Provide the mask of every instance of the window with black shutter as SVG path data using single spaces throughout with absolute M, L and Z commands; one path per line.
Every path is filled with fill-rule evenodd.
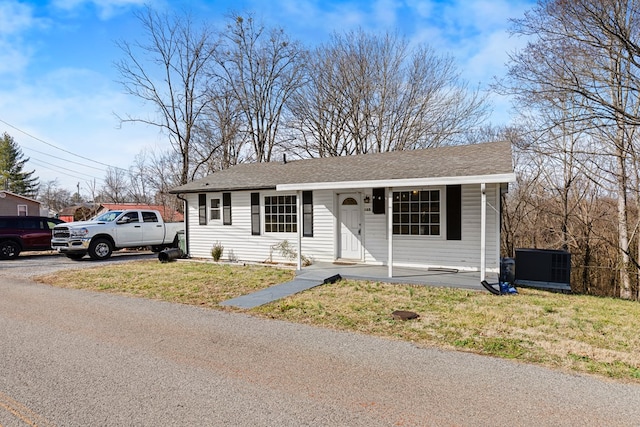
M 372 188 L 372 210 L 373 214 L 385 214 L 385 188 Z

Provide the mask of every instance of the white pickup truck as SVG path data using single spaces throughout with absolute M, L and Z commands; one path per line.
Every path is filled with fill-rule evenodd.
M 113 210 L 100 215 L 88 221 L 65 223 L 55 227 L 52 232 L 51 247 L 70 258 L 79 260 L 87 254 L 94 260 L 103 260 L 109 258 L 113 251 L 125 248 L 145 247 L 150 246 L 153 251 L 158 252 L 165 248 L 178 246 L 178 232 L 184 229 L 184 223 L 180 222 L 172 223 L 165 223 L 157 210 Z

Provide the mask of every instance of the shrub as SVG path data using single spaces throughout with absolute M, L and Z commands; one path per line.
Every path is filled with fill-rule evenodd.
M 216 261 L 216 262 L 220 260 L 222 256 L 224 248 L 222 244 L 220 242 L 216 242 L 213 246 L 211 250 L 211 255 L 214 261 Z

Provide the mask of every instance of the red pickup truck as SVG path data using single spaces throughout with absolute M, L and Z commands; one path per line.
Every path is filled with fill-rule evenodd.
M 64 222 L 64 221 L 54 218 L 31 216 L 0 216 L 0 259 L 15 259 L 23 251 L 42 251 L 51 250 L 51 246 L 52 230 L 54 226 Z

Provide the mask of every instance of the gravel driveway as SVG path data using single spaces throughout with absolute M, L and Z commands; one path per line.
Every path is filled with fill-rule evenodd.
M 105 264 L 88 261 L 75 262 L 56 255 L 38 255 L 0 264 L 0 425 L 7 427 L 31 425 L 50 426 L 120 425 L 285 426 L 501 426 L 583 426 L 587 425 L 640 426 L 640 386 L 613 382 L 587 376 L 567 374 L 520 363 L 464 353 L 417 347 L 409 342 L 401 342 L 177 304 L 71 289 L 62 289 L 32 283 L 27 277 L 68 267 L 77 268 Z M 156 254 L 122 254 L 107 263 L 152 257 Z
M 59 270 L 86 268 L 94 267 L 136 260 L 153 259 L 157 259 L 157 254 L 149 251 L 122 250 L 114 253 L 110 259 L 102 261 L 95 261 L 86 256 L 82 259 L 77 261 L 66 257 L 66 256 L 53 251 L 45 252 L 22 252 L 18 258 L 13 260 L 0 260 L 0 275 L 26 278 L 53 273 Z

